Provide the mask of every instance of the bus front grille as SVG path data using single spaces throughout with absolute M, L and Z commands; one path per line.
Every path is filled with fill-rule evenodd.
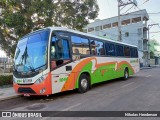
M 35 83 L 31 83 L 27 84 L 17 84 L 20 85 L 24 85 L 22 86 L 27 85 L 25 86 L 29 85 L 33 85 Z
M 18 88 L 18 92 L 21 93 L 29 93 L 36 94 L 36 92 L 30 88 L 20 88 L 22 87 Z

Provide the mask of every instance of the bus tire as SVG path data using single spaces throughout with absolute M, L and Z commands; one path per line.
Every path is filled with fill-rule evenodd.
M 125 68 L 124 72 L 124 76 L 123 79 L 126 80 L 129 78 L 129 72 L 128 68 Z
M 78 92 L 80 93 L 84 93 L 88 91 L 90 85 L 89 84 L 89 77 L 85 74 L 81 74 L 79 78 L 78 85 Z

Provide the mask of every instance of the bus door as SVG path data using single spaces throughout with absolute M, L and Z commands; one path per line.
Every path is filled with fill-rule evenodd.
M 63 89 L 64 84 L 67 80 L 72 70 L 71 59 L 71 51 L 70 42 L 68 38 L 58 37 L 58 39 L 54 37 L 52 37 L 51 52 L 51 68 L 52 84 L 52 93 L 62 92 L 61 91 L 62 87 Z

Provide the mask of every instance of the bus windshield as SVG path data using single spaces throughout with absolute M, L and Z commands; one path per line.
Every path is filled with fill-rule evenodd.
M 44 30 L 46 31 L 41 31 L 30 35 L 24 38 L 19 41 L 16 49 L 14 61 L 14 67 L 15 71 L 24 73 L 28 73 L 30 71 L 36 71 L 40 69 L 45 69 L 47 65 L 47 48 L 49 35 L 49 31 L 48 31 Z

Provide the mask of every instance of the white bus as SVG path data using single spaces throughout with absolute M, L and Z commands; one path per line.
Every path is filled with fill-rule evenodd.
M 19 40 L 16 50 L 14 59 L 13 76 L 13 85 L 16 92 L 27 96 L 34 95 L 48 95 L 64 91 L 76 89 L 81 93 L 86 92 L 93 84 L 122 77 L 126 80 L 131 75 L 139 71 L 139 63 L 137 47 L 132 45 L 122 43 L 93 35 L 88 34 L 65 28 L 57 27 L 50 27 L 48 28 L 41 29 L 28 34 Z

